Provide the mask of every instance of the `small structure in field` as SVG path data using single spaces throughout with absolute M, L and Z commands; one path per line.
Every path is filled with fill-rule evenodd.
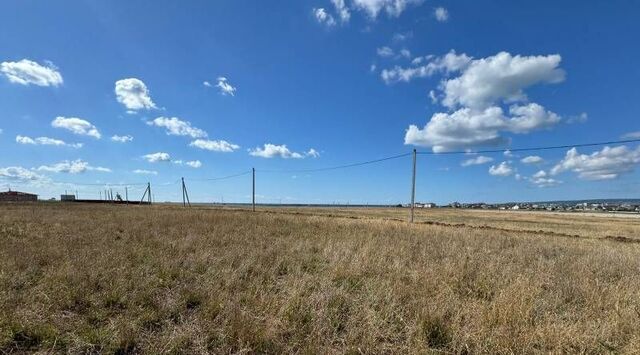
M 75 195 L 63 194 L 60 198 L 61 201 L 74 201 L 76 200 L 76 196 Z
M 14 191 L 9 190 L 5 192 L 0 192 L 0 202 L 34 202 L 38 200 L 38 195 L 24 192 Z

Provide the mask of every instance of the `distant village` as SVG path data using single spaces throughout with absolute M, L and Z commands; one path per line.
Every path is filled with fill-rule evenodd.
M 507 203 L 464 203 L 454 202 L 444 205 L 439 206 L 434 203 L 424 203 L 416 202 L 414 208 L 450 208 L 471 209 L 494 210 L 523 210 L 546 211 L 556 211 L 579 212 L 589 211 L 592 212 L 640 212 L 640 204 L 635 204 L 624 202 L 582 202 L 569 201 L 565 202 Z M 402 207 L 410 207 L 410 204 L 408 204 Z

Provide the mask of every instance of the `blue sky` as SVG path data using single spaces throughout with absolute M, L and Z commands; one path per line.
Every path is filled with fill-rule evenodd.
M 294 172 L 375 159 L 417 150 L 435 152 L 544 146 L 638 138 L 640 48 L 634 44 L 640 32 L 640 4 L 633 1 L 593 2 L 432 1 L 396 0 L 240 1 L 129 1 L 7 2 L 0 15 L 0 188 L 38 192 L 44 199 L 77 189 L 81 197 L 96 199 L 107 184 L 152 183 L 156 200 L 179 200 L 178 178 L 185 177 L 193 200 L 250 202 L 251 175 L 216 181 L 201 180 L 244 172 L 256 167 L 258 202 L 365 203 L 406 203 L 410 190 L 410 157 L 349 169 L 315 172 Z M 638 144 L 512 154 L 422 155 L 418 157 L 417 200 L 444 203 L 454 201 L 507 201 L 623 197 L 640 197 Z M 130 185 L 130 197 L 140 196 L 143 187 Z

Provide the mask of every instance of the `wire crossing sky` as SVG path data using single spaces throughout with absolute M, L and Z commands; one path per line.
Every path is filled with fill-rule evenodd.
M 0 19 L 0 188 L 38 193 L 43 198 L 56 197 L 69 188 L 82 194 L 97 195 L 102 186 L 143 191 L 150 181 L 156 200 L 178 201 L 182 197 L 172 182 L 185 178 L 193 202 L 226 201 L 249 202 L 251 169 L 256 168 L 258 200 L 297 203 L 365 202 L 382 204 L 406 202 L 412 150 L 430 159 L 418 159 L 417 200 L 444 203 L 455 201 L 499 201 L 640 197 L 640 181 L 637 170 L 640 160 L 637 89 L 640 49 L 631 46 L 640 31 L 640 5 L 633 2 L 594 3 L 541 1 L 527 4 L 464 0 L 453 3 L 416 0 L 329 1 L 321 0 L 277 4 L 257 1 L 213 2 L 198 0 L 183 4 L 166 1 L 115 1 L 104 3 L 73 1 L 62 4 L 26 1 L 4 4 Z

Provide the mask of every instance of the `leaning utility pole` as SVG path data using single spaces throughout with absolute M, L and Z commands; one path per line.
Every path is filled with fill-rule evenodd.
M 252 211 L 255 212 L 255 168 L 252 168 Z
M 187 203 L 189 207 L 191 207 L 187 189 L 184 181 L 184 178 L 181 178 L 182 184 L 182 189 L 183 203 L 183 207 L 186 207 Z M 186 197 L 186 202 L 185 200 Z
M 415 198 L 415 194 L 416 172 L 416 149 L 413 149 L 413 161 L 412 168 L 413 166 L 412 177 L 412 183 L 411 196 L 410 217 L 410 223 L 414 223 L 414 214 Z
M 185 187 L 184 178 L 182 177 L 181 179 L 182 193 L 183 207 L 186 207 L 185 194 Z

